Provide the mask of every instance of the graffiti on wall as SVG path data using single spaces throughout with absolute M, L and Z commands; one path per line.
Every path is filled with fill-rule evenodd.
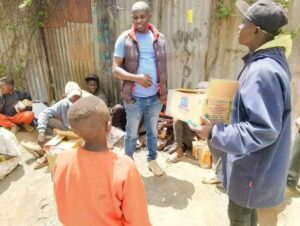
M 192 68 L 191 61 L 190 59 L 194 56 L 195 50 L 195 49 L 199 43 L 200 42 L 198 42 L 202 35 L 200 30 L 198 28 L 194 28 L 194 29 L 190 31 L 186 31 L 179 29 L 172 35 L 172 43 L 174 47 L 175 50 L 179 51 L 182 63 L 183 63 L 182 66 L 180 86 L 183 87 L 191 88 L 192 87 L 191 80 Z

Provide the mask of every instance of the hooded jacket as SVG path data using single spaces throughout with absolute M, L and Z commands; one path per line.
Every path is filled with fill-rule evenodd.
M 265 208 L 275 206 L 283 202 L 287 173 L 291 141 L 291 94 L 290 85 L 291 77 L 288 65 L 286 60 L 285 53 L 290 53 L 291 45 L 291 39 L 286 36 L 282 36 L 276 38 L 257 49 L 254 53 L 246 55 L 243 59 L 245 64 L 241 72 L 238 77 L 239 85 L 239 89 L 236 95 L 233 106 L 231 124 L 226 126 L 220 123 L 215 125 L 212 131 L 210 143 L 212 147 L 223 152 L 222 160 L 223 174 L 223 182 L 226 189 L 231 200 L 241 206 L 249 208 Z

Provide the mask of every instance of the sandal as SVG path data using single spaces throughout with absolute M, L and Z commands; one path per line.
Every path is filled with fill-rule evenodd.
M 177 152 L 176 154 L 174 154 L 168 157 L 166 160 L 167 163 L 170 164 L 176 163 L 184 159 L 185 157 L 185 155 L 184 155 L 180 157 L 177 156 Z
M 33 169 L 35 170 L 40 169 L 46 166 L 48 166 L 48 163 L 46 155 L 44 155 L 44 156 L 38 159 Z
M 157 142 L 157 148 L 160 152 L 161 151 L 168 145 L 172 142 L 173 136 L 171 135 L 166 135 L 168 136 L 164 139 L 159 138 Z

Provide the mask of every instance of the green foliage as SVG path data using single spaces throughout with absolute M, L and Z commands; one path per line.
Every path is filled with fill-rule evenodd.
M 26 78 L 23 76 L 26 74 L 31 57 L 32 45 L 33 38 L 39 29 L 44 26 L 44 22 L 47 16 L 48 8 L 50 0 L 0 0 L 0 29 L 5 39 L 0 41 L 4 43 L 4 50 L 2 47 L 0 54 L 0 76 L 9 75 L 15 79 L 17 87 L 25 87 Z
M 5 74 L 5 66 L 1 64 L 0 65 L 0 77 L 3 77 Z
M 230 7 L 225 5 L 224 0 L 218 0 L 217 4 L 217 8 L 216 17 L 220 19 L 225 18 L 231 15 L 231 12 Z
M 297 30 L 285 30 L 281 33 L 285 34 L 289 34 L 291 36 L 292 40 L 296 40 L 298 37 L 299 39 L 300 29 L 295 29 Z
M 20 9 L 27 8 L 25 7 L 31 6 L 32 2 L 32 0 L 23 0 L 23 1 L 19 6 Z

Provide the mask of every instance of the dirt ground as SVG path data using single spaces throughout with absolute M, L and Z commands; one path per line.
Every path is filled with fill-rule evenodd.
M 214 185 L 205 185 L 201 183 L 201 179 L 211 171 L 199 168 L 196 161 L 188 159 L 173 165 L 166 164 L 165 161 L 167 154 L 159 152 L 158 161 L 167 174 L 159 178 L 154 176 L 148 171 L 146 163 L 146 150 L 135 153 L 136 164 L 143 178 L 148 198 L 150 218 L 153 226 L 225 226 L 229 224 L 226 213 L 228 200 L 227 195 L 218 190 Z M 56 226 L 60 225 L 57 218 L 52 186 L 51 176 L 46 168 L 35 171 L 33 167 L 35 160 L 27 151 L 22 150 L 22 162 L 17 168 L 0 183 L 0 226 Z M 259 210 L 259 225 L 264 226 L 282 225 L 291 226 L 300 225 L 300 196 L 294 196 L 290 193 L 287 193 L 286 199 L 282 205 L 278 207 L 270 209 Z M 17 134 L 19 140 L 32 140 L 36 139 L 36 134 L 27 134 L 22 132 Z M 122 154 L 122 148 L 115 148 L 115 151 Z

